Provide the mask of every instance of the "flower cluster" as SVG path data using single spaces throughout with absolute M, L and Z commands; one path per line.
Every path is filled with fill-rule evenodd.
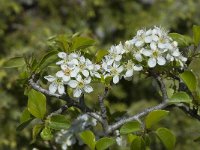
M 51 83 L 49 87 L 50 92 L 54 94 L 57 90 L 61 94 L 65 93 L 65 85 L 67 85 L 73 89 L 73 97 L 80 97 L 82 93 L 89 93 L 93 91 L 93 89 L 90 85 L 93 78 L 104 78 L 111 77 L 114 84 L 118 83 L 121 78 L 123 77 L 128 80 L 131 79 L 134 74 L 134 72 L 138 72 L 150 68 L 154 68 L 157 66 L 164 66 L 170 64 L 175 64 L 182 68 L 187 60 L 187 58 L 182 55 L 178 47 L 178 43 L 168 36 L 168 32 L 163 29 L 158 27 L 154 27 L 153 29 L 145 30 L 139 30 L 136 35 L 133 39 L 126 41 L 123 45 L 122 43 L 113 46 L 108 50 L 108 54 L 104 56 L 100 64 L 95 64 L 91 61 L 83 56 L 79 53 L 73 53 L 67 54 L 64 52 L 59 52 L 58 57 L 62 59 L 55 64 L 60 66 L 61 70 L 57 72 L 55 76 L 48 75 L 44 77 Z M 177 63 L 170 63 L 175 62 Z
M 132 51 L 133 55 L 134 58 L 139 62 L 146 61 L 148 67 L 153 68 L 157 65 L 163 66 L 173 61 L 179 62 L 179 64 L 182 68 L 187 59 L 188 58 L 183 57 L 180 52 L 178 48 L 178 44 L 177 42 L 172 40 L 172 38 L 168 36 L 168 32 L 163 29 L 158 27 L 154 27 L 153 29 L 145 30 L 141 30 L 137 31 L 137 35 L 131 40 L 130 40 L 125 43 L 125 47 L 126 47 Z
M 56 64 L 60 66 L 61 70 L 58 71 L 55 76 L 50 75 L 43 77 L 52 83 L 49 86 L 49 91 L 54 94 L 57 90 L 59 94 L 64 94 L 65 92 L 65 85 L 67 85 L 73 89 L 73 96 L 76 97 L 80 97 L 82 93 L 89 93 L 93 91 L 93 89 L 90 85 L 92 79 L 90 78 L 94 77 L 97 78 L 101 78 L 101 76 L 99 73 L 100 66 L 96 64 L 94 64 L 88 59 L 81 55 L 77 53 L 72 53 L 68 54 L 64 52 L 58 52 L 58 57 L 62 59 L 56 63 Z
M 56 143 L 61 144 L 62 146 L 62 150 L 67 150 L 70 146 L 74 145 L 78 140 L 80 146 L 81 145 L 83 144 L 81 140 L 79 138 L 78 134 L 83 131 L 90 128 L 91 127 L 96 126 L 97 122 L 98 121 L 93 118 L 92 118 L 86 114 L 82 114 L 84 115 L 79 116 L 72 124 L 70 128 L 66 130 L 62 130 L 59 132 L 58 133 L 55 139 Z
M 130 79 L 133 75 L 134 72 L 137 72 L 142 70 L 145 68 L 153 68 L 157 66 L 155 65 L 163 66 L 168 64 L 173 61 L 178 62 L 179 67 L 183 67 L 185 62 L 187 61 L 187 58 L 182 56 L 182 55 L 178 48 L 178 44 L 177 42 L 172 40 L 172 38 L 168 36 L 168 31 L 167 33 L 164 29 L 157 27 L 152 28 L 154 29 L 144 30 L 138 30 L 136 36 L 132 39 L 125 42 L 124 45 L 121 42 L 119 45 L 113 46 L 110 49 L 108 55 L 106 55 L 102 61 L 102 68 L 104 77 L 110 76 L 113 77 L 113 82 L 114 84 L 118 83 L 120 78 L 124 77 L 126 79 Z

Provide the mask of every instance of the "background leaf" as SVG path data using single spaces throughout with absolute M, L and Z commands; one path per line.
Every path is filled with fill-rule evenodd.
M 166 148 L 168 150 L 174 150 L 176 141 L 176 139 L 173 133 L 169 130 L 165 128 L 160 128 L 156 130 L 156 133 L 159 138 L 163 144 Z
M 4 61 L 3 67 L 6 68 L 16 68 L 21 67 L 25 65 L 25 62 L 23 57 L 16 57 L 12 58 L 8 60 L 5 62 Z
M 197 89 L 197 80 L 195 74 L 191 71 L 184 71 L 181 75 L 180 73 L 180 77 L 184 82 L 192 93 L 193 92 Z
M 115 144 L 116 140 L 115 142 L 115 139 L 107 137 L 106 137 L 99 139 L 96 143 L 96 149 L 99 150 L 105 150 L 114 144 Z
M 169 111 L 163 110 L 155 110 L 151 112 L 146 116 L 145 120 L 145 124 L 147 129 L 151 128 L 153 125 L 157 123 L 167 115 L 168 115 Z
M 132 141 L 131 146 L 131 150 L 145 150 L 145 144 L 144 140 L 140 137 L 137 137 Z
M 170 99 L 169 102 L 172 103 L 181 103 L 182 102 L 187 103 L 191 103 L 192 101 L 192 100 L 186 92 L 177 92 L 179 93 L 175 93 Z
M 141 130 L 141 126 L 139 122 L 137 121 L 130 121 L 132 122 L 125 123 L 120 129 L 120 133 L 122 134 L 126 134 Z
M 96 149 L 95 148 L 95 146 L 96 142 L 95 137 L 92 131 L 88 130 L 85 131 L 80 133 L 79 135 L 83 142 L 92 150 Z
M 49 122 L 49 127 L 56 130 L 64 129 L 68 129 L 70 127 L 70 123 L 64 115 L 54 115 L 56 116 L 52 116 L 49 121 L 48 124 Z
M 194 25 L 193 28 L 193 38 L 195 46 L 199 46 L 198 45 L 200 41 L 200 26 Z

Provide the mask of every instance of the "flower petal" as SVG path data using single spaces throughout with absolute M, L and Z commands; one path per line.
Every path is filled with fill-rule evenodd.
M 86 93 L 90 93 L 94 90 L 93 89 L 90 85 L 86 85 L 84 88 L 84 90 Z
M 137 53 L 135 54 L 134 55 L 135 59 L 140 62 L 142 61 L 142 57 L 141 54 Z
M 58 71 L 56 74 L 56 76 L 61 78 L 62 77 L 64 76 L 64 72 L 62 71 Z
M 75 80 L 70 80 L 68 83 L 68 85 L 72 88 L 76 88 L 78 84 L 79 83 Z
M 49 89 L 50 93 L 54 94 L 56 91 L 58 87 L 58 85 L 54 82 L 49 85 Z
M 153 51 L 151 50 L 146 49 L 142 49 L 141 53 L 145 56 L 151 56 Z
M 75 89 L 73 93 L 73 96 L 78 98 L 79 97 L 81 96 L 82 90 L 80 89 Z
M 44 78 L 50 82 L 52 82 L 56 80 L 57 79 L 53 76 L 51 75 L 47 75 L 49 76 L 44 76 Z
M 64 52 L 59 52 L 58 55 L 59 58 L 65 59 L 67 56 L 68 55 Z
M 70 76 L 65 76 L 67 75 L 63 76 L 63 81 L 66 82 L 67 82 L 71 79 Z
M 156 43 L 155 42 L 151 42 L 150 44 L 150 48 L 153 50 L 156 50 L 157 48 Z
M 119 76 L 117 75 L 116 74 L 113 78 L 113 83 L 115 84 L 119 82 Z
M 156 59 L 154 58 L 149 58 L 148 62 L 148 66 L 151 68 L 155 67 L 156 65 Z
M 140 71 L 144 68 L 142 66 L 138 65 L 134 65 L 133 69 L 136 71 Z
M 65 93 L 65 89 L 63 85 L 61 84 L 59 85 L 58 86 L 58 93 L 60 94 L 64 94 Z
M 82 73 L 85 77 L 88 77 L 89 75 L 89 71 L 87 70 L 83 70 Z
M 126 75 L 125 73 L 125 77 L 129 77 L 133 76 L 133 70 L 131 69 L 132 70 L 127 70 Z
M 157 62 L 160 66 L 161 64 L 161 66 L 166 64 L 166 61 L 164 57 L 160 56 L 157 58 Z

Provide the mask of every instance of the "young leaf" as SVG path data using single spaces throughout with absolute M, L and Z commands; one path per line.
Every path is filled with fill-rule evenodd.
M 151 112 L 146 116 L 145 121 L 146 128 L 149 129 L 155 124 L 157 123 L 166 116 L 169 112 L 170 111 L 160 110 L 155 110 Z
M 182 35 L 177 33 L 170 33 L 169 35 L 173 40 L 177 41 L 179 46 L 181 47 L 185 47 L 190 45 L 189 44 L 193 41 L 192 40 L 189 36 Z
M 21 117 L 20 118 L 20 123 L 22 123 L 28 121 L 30 119 L 31 119 L 30 113 L 26 107 L 22 113 Z
M 165 128 L 160 128 L 156 130 L 156 133 L 159 138 L 163 144 L 166 148 L 168 150 L 174 150 L 175 145 L 176 141 L 176 138 L 173 133 L 169 130 Z
M 99 139 L 96 143 L 96 149 L 99 150 L 105 150 L 114 144 L 115 144 L 116 140 L 115 142 L 115 139 L 107 137 L 106 137 Z
M 169 102 L 174 103 L 181 103 L 182 102 L 187 103 L 191 103 L 192 101 L 192 100 L 187 93 L 183 92 L 177 92 L 179 93 L 175 93 L 170 99 Z
M 198 45 L 200 42 L 200 26 L 194 25 L 193 28 L 193 38 L 195 46 L 199 46 Z
M 183 72 L 181 75 L 180 73 L 180 77 L 184 82 L 192 93 L 193 92 L 197 89 L 197 80 L 195 74 L 191 71 L 187 71 Z
M 8 60 L 5 62 L 4 61 L 3 67 L 6 68 L 16 68 L 21 67 L 25 65 L 25 62 L 23 57 L 16 57 L 12 58 Z
M 131 146 L 131 150 L 145 150 L 145 144 L 144 140 L 140 137 L 137 137 L 132 141 Z
M 95 148 L 95 144 L 96 142 L 95 137 L 92 131 L 88 130 L 81 132 L 79 135 L 83 142 L 92 150 L 96 149 Z
M 38 118 L 42 119 L 44 116 L 46 112 L 46 98 L 43 94 L 32 89 L 28 94 L 28 110 L 31 114 L 37 118 Z
M 40 134 L 41 138 L 44 140 L 50 140 L 54 137 L 53 136 L 51 132 L 51 129 L 47 127 L 45 127 Z
M 18 125 L 16 129 L 17 131 L 21 131 L 26 127 L 27 127 L 34 118 L 30 118 L 29 120 L 22 122 L 19 126 Z
M 96 54 L 96 62 L 100 62 L 105 55 L 109 53 L 108 52 L 107 50 L 98 50 Z
M 120 133 L 122 134 L 126 134 L 131 133 L 137 131 L 138 131 L 142 128 L 139 126 L 141 126 L 139 122 L 137 121 L 132 121 L 130 122 L 129 122 L 123 125 L 120 129 Z
M 42 124 L 38 124 L 34 126 L 32 132 L 32 139 L 35 140 L 36 140 L 37 135 L 39 134 L 42 129 L 44 125 Z
M 94 45 L 95 41 L 93 39 L 84 37 L 76 37 L 73 39 L 72 46 L 72 50 L 78 50 L 86 48 L 91 46 Z
M 56 130 L 64 129 L 68 129 L 70 126 L 70 124 L 66 117 L 63 115 L 54 115 L 56 116 L 52 116 L 49 121 L 48 124 L 49 122 L 49 127 Z

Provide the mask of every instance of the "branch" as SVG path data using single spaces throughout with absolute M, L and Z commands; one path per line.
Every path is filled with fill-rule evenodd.
M 57 110 L 53 112 L 49 115 L 46 117 L 49 118 L 55 115 L 62 114 L 66 109 L 67 111 L 68 107 L 66 104 L 62 106 Z
M 137 120 L 142 117 L 145 116 L 151 112 L 155 110 L 163 109 L 167 107 L 168 106 L 167 102 L 163 101 L 165 102 L 160 103 L 159 105 L 152 107 L 149 108 L 137 114 L 127 118 L 124 118 L 113 124 L 109 126 L 108 131 L 108 133 L 112 133 L 113 131 L 117 129 L 124 124 L 131 121 L 136 120 Z
M 102 124 L 104 131 L 105 134 L 107 134 L 108 127 L 107 114 L 106 108 L 104 104 L 104 100 L 106 97 L 108 93 L 108 89 L 106 86 L 103 94 L 104 95 L 98 96 L 98 98 L 100 107 L 102 120 Z
M 42 93 L 47 96 L 54 97 L 58 98 L 59 99 L 65 100 L 67 102 L 66 106 L 63 107 L 69 107 L 67 108 L 74 106 L 72 107 L 76 107 L 78 108 L 85 113 L 86 113 L 100 122 L 102 122 L 102 117 L 97 113 L 93 111 L 85 105 L 83 105 L 79 103 L 78 103 L 74 100 L 71 98 L 70 98 L 68 94 L 62 94 L 64 95 L 50 93 L 49 91 L 45 89 L 40 86 L 34 81 L 35 75 L 31 75 L 33 76 L 28 80 L 30 86 L 34 89 Z M 52 113 L 57 113 L 62 112 L 62 108 L 61 108 L 55 112 Z
M 164 83 L 162 78 L 158 75 L 156 76 L 155 77 L 155 78 L 160 88 L 162 94 L 163 100 L 164 101 L 166 102 L 168 99 L 167 91 Z

